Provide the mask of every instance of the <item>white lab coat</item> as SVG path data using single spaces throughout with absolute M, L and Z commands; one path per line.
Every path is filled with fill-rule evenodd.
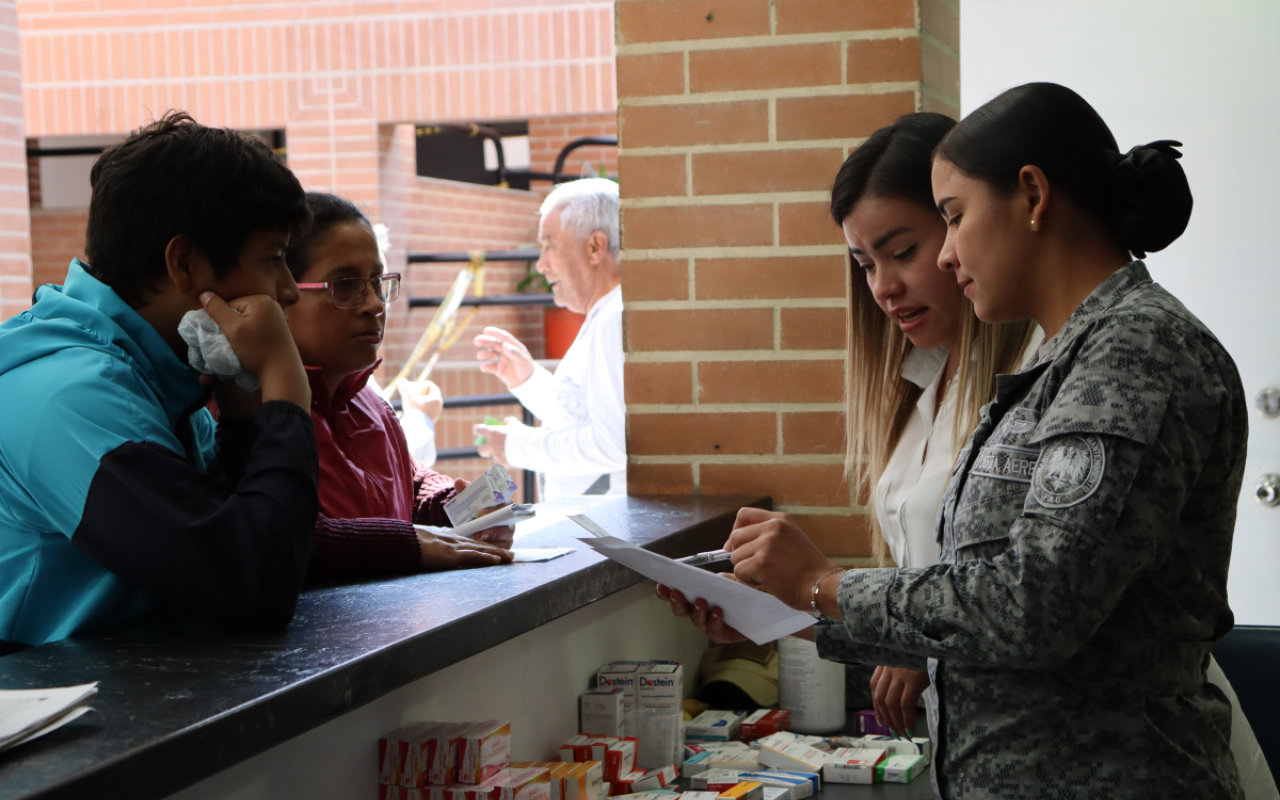
M 615 287 L 592 306 L 576 339 L 553 374 L 538 364 L 530 378 L 510 391 L 543 423 L 539 428 L 510 423 L 506 427 L 505 455 L 513 467 L 541 472 L 541 501 L 578 495 L 588 492 L 616 495 L 626 494 L 625 405 L 623 391 L 622 288 Z

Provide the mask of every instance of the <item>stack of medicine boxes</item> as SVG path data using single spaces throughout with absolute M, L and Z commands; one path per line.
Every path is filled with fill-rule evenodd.
M 511 731 L 510 722 L 492 721 L 477 723 L 424 722 L 407 725 L 382 737 L 379 742 L 379 800 L 551 800 L 548 769 L 510 768 Z

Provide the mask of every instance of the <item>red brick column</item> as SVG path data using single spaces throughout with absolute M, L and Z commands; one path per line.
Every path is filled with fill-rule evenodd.
M 15 0 L 0 0 L 0 321 L 29 307 L 33 289 L 30 235 L 30 219 L 21 88 L 20 49 Z
M 957 112 L 958 10 L 949 0 L 913 0 L 621 0 L 617 4 L 620 176 L 623 203 L 623 289 L 626 311 L 629 486 L 632 493 L 763 493 L 773 496 L 776 508 L 792 513 L 830 555 L 855 560 L 870 553 L 866 510 L 842 476 L 847 245 L 827 214 L 830 184 L 844 158 L 871 132 L 904 113 L 922 109 Z

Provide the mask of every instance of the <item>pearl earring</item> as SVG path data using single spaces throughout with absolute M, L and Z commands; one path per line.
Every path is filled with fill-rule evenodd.
M 1030 226 L 1033 231 L 1038 231 L 1038 223 L 1035 219 L 1031 219 Z

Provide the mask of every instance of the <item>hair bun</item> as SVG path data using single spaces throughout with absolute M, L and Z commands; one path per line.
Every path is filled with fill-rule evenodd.
M 1184 232 L 1190 219 L 1193 201 L 1186 175 L 1178 161 L 1182 154 L 1174 148 L 1183 145 L 1178 141 L 1162 140 L 1133 148 L 1123 155 L 1115 151 L 1106 153 L 1111 163 L 1112 201 L 1111 224 L 1122 245 L 1141 259 L 1147 253 L 1164 249 Z

